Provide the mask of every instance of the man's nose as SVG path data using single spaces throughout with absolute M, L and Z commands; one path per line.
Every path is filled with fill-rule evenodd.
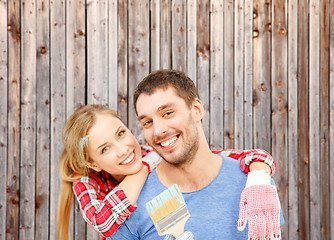
M 156 121 L 158 120 L 154 121 L 154 135 L 159 136 L 159 135 L 163 135 L 166 131 L 167 133 L 167 126 L 165 124 L 164 125 L 162 121 Z

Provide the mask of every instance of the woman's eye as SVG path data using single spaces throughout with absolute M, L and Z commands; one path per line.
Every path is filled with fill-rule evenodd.
M 110 147 L 104 147 L 102 150 L 102 154 L 106 152 L 106 151 L 110 149 Z
M 119 132 L 118 135 L 120 137 L 125 134 L 125 131 L 123 130 Z

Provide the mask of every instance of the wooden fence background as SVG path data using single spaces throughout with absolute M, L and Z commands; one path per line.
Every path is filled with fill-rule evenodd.
M 230 148 L 263 148 L 274 156 L 279 168 L 274 178 L 277 183 L 286 223 L 283 227 L 283 239 L 334 239 L 334 171 L 330 171 L 334 164 L 334 0 L 180 0 L 58 0 L 0 0 L 0 224 L 0 239 L 56 239 L 56 215 L 60 184 L 57 165 L 62 149 L 61 131 L 67 118 L 79 104 L 96 103 L 107 104 L 118 112 L 142 143 L 143 137 L 132 106 L 132 93 L 137 83 L 152 70 L 163 68 L 172 68 L 185 71 L 196 83 L 206 109 L 204 124 L 206 135 L 213 149 Z M 71 239 L 97 239 L 95 232 L 86 227 L 75 205 L 71 219 Z

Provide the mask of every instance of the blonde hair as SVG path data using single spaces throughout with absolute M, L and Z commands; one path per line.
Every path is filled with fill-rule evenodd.
M 73 113 L 67 121 L 63 129 L 63 139 L 64 149 L 60 158 L 59 167 L 60 173 L 62 180 L 61 192 L 60 195 L 58 208 L 57 225 L 58 239 L 67 240 L 69 239 L 69 219 L 71 208 L 73 201 L 73 192 L 72 188 L 73 182 L 81 178 L 81 177 L 89 175 L 93 170 L 87 167 L 86 164 L 89 160 L 87 149 L 87 145 L 82 145 L 82 139 L 87 136 L 89 129 L 94 125 L 97 114 L 109 114 L 117 118 L 119 118 L 117 114 L 112 110 L 102 105 L 96 105 L 92 104 L 81 107 Z

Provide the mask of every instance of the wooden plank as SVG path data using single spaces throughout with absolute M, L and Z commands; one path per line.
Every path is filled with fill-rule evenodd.
M 125 124 L 128 124 L 128 104 L 131 109 L 132 102 L 128 103 L 128 38 L 128 28 L 127 30 L 128 22 L 128 11 L 127 13 L 128 5 L 128 0 L 118 0 L 118 38 L 117 42 L 118 50 L 118 58 L 117 56 L 118 61 L 117 72 L 118 72 L 117 76 L 118 80 L 118 104 L 117 108 L 119 116 Z
M 320 3 L 320 26 L 319 24 L 320 38 L 319 48 L 320 60 L 319 66 L 320 75 L 319 80 L 320 94 L 319 98 L 320 102 L 320 131 L 319 135 L 320 143 L 320 174 L 319 172 L 320 180 L 320 220 L 321 226 L 320 231 L 320 239 L 330 239 L 330 191 L 329 184 L 330 186 L 330 178 L 329 174 L 330 170 L 329 157 L 329 120 L 329 54 L 329 0 L 322 0 Z
M 23 239 L 34 239 L 35 221 L 35 184 L 30 184 L 35 182 L 36 156 L 36 116 L 35 112 L 36 108 L 36 28 L 36 15 L 35 0 L 28 0 L 21 3 L 21 37 L 22 41 L 21 50 L 21 61 L 24 63 L 21 67 L 21 146 L 20 157 L 21 155 L 20 168 L 20 227 L 19 236 Z
M 308 31 L 308 15 L 309 9 L 307 0 L 300 0 L 298 4 L 298 153 L 299 159 L 298 163 L 299 187 L 299 209 L 302 211 L 299 211 L 299 239 L 310 240 L 310 210 L 309 212 L 310 204 L 310 195 L 309 191 L 310 187 L 309 176 L 309 116 L 309 111 L 308 90 L 309 78 L 308 74 L 309 70 L 309 64 L 308 66 L 309 56 L 308 52 L 309 50 L 308 40 L 309 36 Z
M 96 103 L 106 105 L 108 104 L 108 50 L 108 32 L 107 25 L 108 1 L 102 0 L 104 1 L 92 0 L 87 5 L 87 81 L 87 102 L 90 104 Z M 98 48 L 95 46 L 99 46 Z
M 224 62 L 224 66 L 223 70 L 224 76 L 224 112 L 224 148 L 234 148 L 234 111 L 233 107 L 234 103 L 234 69 L 233 71 L 234 63 L 234 38 L 233 27 L 234 23 L 233 12 L 233 1 L 229 0 L 230 1 L 224 1 Z
M 160 39 L 161 25 L 161 1 L 159 0 L 151 0 L 150 3 L 150 10 L 151 14 L 150 21 L 151 22 L 150 27 L 150 71 L 154 71 L 160 69 L 160 45 L 161 37 Z
M 172 31 L 172 67 L 173 69 L 185 72 L 186 70 L 186 14 L 186 1 L 184 0 L 181 0 L 177 1 L 172 1 L 172 27 L 171 25 Z
M 245 0 L 244 3 L 245 8 L 244 25 L 244 84 L 244 148 L 249 149 L 253 148 L 253 0 Z
M 171 45 L 172 45 L 171 40 L 172 33 L 171 32 L 172 17 L 171 16 L 171 2 L 173 1 L 167 0 L 161 0 L 161 34 L 160 53 L 161 51 L 160 67 L 163 69 L 169 69 L 172 67 L 171 56 L 171 50 L 172 52 Z
M 9 1 L 8 4 L 8 57 L 8 120 L 7 155 L 7 167 L 6 190 L 7 194 L 6 201 L 7 199 L 6 210 L 6 239 L 11 239 L 15 240 L 19 239 L 19 191 L 20 147 L 20 95 L 21 63 L 20 59 L 21 51 L 21 42 L 20 35 L 21 31 L 20 26 L 20 5 L 15 1 Z
M 286 220 L 285 229 L 287 228 L 288 239 L 298 239 L 299 223 L 298 215 L 299 213 L 298 185 L 299 181 L 298 174 L 298 106 L 298 59 L 298 48 L 297 44 L 298 38 L 298 7 L 296 2 L 289 1 L 288 6 L 288 12 L 289 16 L 288 21 L 288 67 L 287 71 L 288 85 L 288 155 L 289 159 L 288 166 L 288 171 L 289 199 L 288 214 L 284 216 Z
M 270 152 L 271 141 L 270 132 L 270 120 L 271 115 L 270 102 L 270 30 L 271 26 L 270 11 L 270 2 L 266 0 L 254 0 L 254 38 L 253 42 L 254 46 L 253 64 L 253 101 L 254 109 L 253 107 L 254 117 L 254 147 L 263 149 Z
M 108 62 L 108 46 L 109 42 L 108 37 L 108 11 L 109 1 L 103 0 L 104 1 L 94 0 L 87 3 L 87 74 L 87 102 L 90 103 L 108 105 L 109 103 L 109 93 Z M 86 239 L 98 239 L 98 233 L 90 227 L 87 226 L 86 233 Z M 76 239 L 81 239 L 79 232 L 77 233 Z
M 66 119 L 81 105 L 85 105 L 85 95 L 86 89 L 85 76 L 86 72 L 85 67 L 85 8 L 84 2 L 71 0 L 66 2 L 66 77 Z M 85 239 L 86 233 L 86 225 L 81 213 L 77 211 L 78 207 L 77 201 L 75 199 L 73 206 L 71 217 L 70 229 L 71 231 L 71 235 L 74 235 L 74 239 Z
M 60 177 L 58 167 L 58 163 L 63 150 L 62 139 L 62 132 L 66 119 L 66 70 L 66 49 L 64 48 L 66 40 L 65 17 L 66 13 L 65 8 L 65 3 L 60 1 L 50 1 L 50 59 L 50 89 L 51 93 L 50 118 L 51 125 L 50 145 L 50 227 L 50 233 L 49 240 L 57 240 L 57 212 L 60 188 Z M 73 232 L 71 236 L 73 240 Z
M 197 1 L 195 0 L 188 0 L 187 3 L 187 25 L 186 29 L 187 35 L 187 54 L 186 52 L 187 58 L 187 67 L 186 71 L 188 76 L 189 77 L 194 81 L 196 82 L 197 76 L 196 66 L 197 60 L 197 37 L 196 39 L 197 33 Z
M 67 1 L 66 8 L 66 49 L 66 61 L 67 65 L 66 69 L 67 80 L 66 85 L 66 102 L 67 114 L 71 114 L 81 105 L 85 105 L 86 81 L 85 83 L 86 69 L 85 62 L 86 58 L 85 53 L 86 48 L 85 39 L 86 34 L 85 31 L 85 6 L 84 2 L 80 1 L 75 1 L 71 0 Z
M 1 107 L 0 110 L 0 152 L 1 160 L 0 179 L 2 179 L 0 186 L 0 192 L 4 194 L 0 194 L 0 239 L 6 239 L 6 205 L 7 197 L 5 193 L 6 191 L 6 183 L 5 179 L 7 179 L 7 149 L 8 145 L 7 143 L 8 125 L 7 120 L 8 116 L 7 112 L 8 108 L 7 106 L 8 102 L 8 67 L 7 69 L 8 63 L 7 53 L 8 49 L 7 46 L 8 42 L 7 37 L 7 17 L 8 19 L 7 10 L 7 2 L 0 0 L 0 97 L 1 95 L 0 102 Z
M 209 94 L 210 84 L 210 60 L 209 62 L 210 54 L 210 23 L 209 19 L 210 1 L 208 0 L 198 2 L 198 9 L 197 36 L 198 47 L 197 56 L 197 86 L 199 94 L 204 106 L 204 116 L 202 122 L 205 135 L 209 143 L 210 141 L 210 98 Z
M 334 89 L 334 16 L 334 1 L 330 0 L 329 11 L 329 41 L 329 94 L 329 141 L 330 139 L 329 146 L 329 160 L 330 170 L 331 170 L 334 165 L 334 150 L 333 152 L 334 146 L 334 93 L 333 95 Z M 329 172 L 330 182 L 330 231 L 331 229 L 330 235 L 330 239 L 333 240 L 334 238 L 334 230 L 333 232 L 334 226 L 334 170 Z
M 287 11 L 287 1 L 273 1 L 272 14 L 272 39 L 271 60 L 272 64 L 271 73 L 271 80 L 272 92 L 271 97 L 272 107 L 271 111 L 272 123 L 271 131 L 272 141 L 272 157 L 276 160 L 278 167 L 277 171 L 274 177 L 276 183 L 282 210 L 284 216 L 288 216 L 287 212 L 288 210 L 288 175 L 286 174 L 288 171 L 288 138 L 287 140 L 288 132 L 288 114 L 287 110 L 288 102 L 288 95 L 287 62 Z M 288 233 L 286 223 L 282 228 L 282 239 L 287 239 Z
M 234 71 L 233 73 L 234 85 L 234 89 L 233 93 L 234 97 L 234 107 L 233 105 L 234 113 L 234 140 L 233 144 L 234 148 L 239 149 L 244 149 L 244 112 L 244 31 L 245 33 L 244 24 L 244 0 L 236 0 L 234 3 L 234 30 L 233 28 L 234 36 L 233 42 L 234 48 L 234 59 L 233 67 Z
M 41 1 L 36 1 L 36 8 L 37 9 L 36 16 L 37 27 L 36 38 L 37 52 L 36 67 L 36 121 L 37 119 L 36 128 L 36 208 L 35 239 L 49 239 L 49 228 L 44 226 L 49 226 L 49 217 L 50 213 L 49 196 L 50 183 L 49 176 L 50 164 L 49 160 L 50 154 L 50 85 L 50 67 L 49 58 L 50 58 L 49 29 L 50 25 L 49 2 Z
M 320 114 L 319 110 L 320 106 L 319 91 L 319 80 L 320 66 L 319 62 L 320 54 L 320 44 L 319 40 L 320 35 L 319 22 L 319 1 L 315 0 L 311 0 L 309 10 L 310 11 L 309 18 L 309 62 L 310 66 L 309 71 L 309 137 L 309 163 L 310 175 L 309 179 L 310 183 L 310 227 L 310 239 L 320 239 L 320 179 L 319 175 L 320 165 L 320 141 L 319 137 L 320 123 Z
M 150 32 L 149 23 L 149 1 L 147 0 L 140 1 L 130 0 L 129 3 L 129 51 L 129 84 L 128 88 L 129 94 L 129 102 L 132 103 L 133 101 L 133 93 L 135 88 L 138 84 L 149 72 L 149 30 Z M 132 132 L 137 138 L 140 144 L 145 143 L 144 137 L 134 109 L 135 108 L 129 107 L 129 127 Z
M 214 109 L 210 114 L 210 125 L 214 127 L 210 132 L 210 148 L 218 150 L 223 149 L 224 145 L 224 112 L 223 105 L 224 95 L 223 97 L 224 89 L 224 84 L 222 84 L 224 80 L 224 75 L 222 70 L 224 67 L 224 33 L 223 28 L 224 20 L 223 16 L 224 12 L 224 6 L 222 1 L 216 0 L 211 0 L 210 29 L 210 72 L 211 76 L 210 85 L 210 109 Z
M 117 68 L 118 70 L 117 61 L 118 48 L 117 35 L 118 34 L 117 27 L 118 23 L 117 22 L 118 18 L 117 13 L 117 0 L 110 0 L 109 3 L 108 20 L 109 22 L 108 27 L 109 25 L 108 30 L 109 34 L 108 35 L 109 39 L 108 46 L 109 51 L 108 70 L 109 87 L 108 96 L 109 94 L 108 106 L 112 109 L 116 111 L 117 111 L 118 99 L 117 87 L 118 83 L 117 78 Z

